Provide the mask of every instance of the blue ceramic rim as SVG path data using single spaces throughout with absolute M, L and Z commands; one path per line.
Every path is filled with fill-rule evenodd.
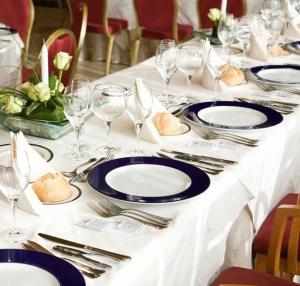
M 86 286 L 85 281 L 83 277 L 79 271 L 75 267 L 69 263 L 55 256 L 44 253 L 34 251 L 18 249 L 0 249 L 0 263 L 18 263 L 25 264 L 37 267 L 42 269 L 50 273 L 57 279 L 61 286 Z
M 271 80 L 265 79 L 259 76 L 258 73 L 263 70 L 278 69 L 289 69 L 300 70 L 300 65 L 286 64 L 287 65 L 282 64 L 284 65 L 270 65 L 258 66 L 250 68 L 250 70 L 255 77 L 260 80 L 264 82 L 270 82 L 268 83 L 278 84 L 283 85 L 281 84 L 288 85 L 300 85 L 300 81 L 296 83 L 294 82 L 284 82 Z
M 207 174 L 200 169 L 190 164 L 175 160 L 155 157 L 145 157 L 127 157 L 111 160 L 98 165 L 92 169 L 88 176 L 88 181 L 91 187 L 98 192 L 115 199 L 132 202 L 143 203 L 166 203 L 179 201 L 188 199 L 198 195 L 205 191 L 210 186 L 210 180 Z M 157 197 L 149 197 L 130 195 L 121 192 L 114 189 L 107 184 L 105 179 L 107 174 L 113 170 L 122 166 L 135 165 L 138 164 L 147 164 L 167 166 L 181 171 L 187 175 L 191 179 L 191 184 L 188 188 L 181 192 L 173 195 Z
M 295 49 L 300 50 L 300 41 L 294 41 L 296 42 L 288 43 L 287 46 L 290 46 Z
M 213 127 L 227 129 L 245 130 L 260 129 L 266 128 L 277 125 L 283 121 L 283 116 L 278 112 L 268 107 L 256 104 L 240 102 L 226 101 L 218 101 L 214 102 L 208 102 L 196 103 L 189 106 L 182 112 L 185 118 L 197 124 L 204 125 L 209 127 Z M 211 107 L 212 106 L 232 106 L 248 108 L 261 112 L 267 117 L 266 121 L 260 124 L 249 127 L 233 127 L 225 126 L 217 124 L 212 124 L 203 120 L 203 119 L 199 118 L 198 114 L 200 110 Z M 196 117 L 197 121 L 194 121 Z

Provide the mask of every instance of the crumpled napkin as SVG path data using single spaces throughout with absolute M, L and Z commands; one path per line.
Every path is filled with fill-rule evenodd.
M 204 60 L 203 72 L 201 82 L 202 86 L 210 90 L 215 90 L 216 86 L 215 79 L 218 74 L 219 74 L 218 67 L 225 64 L 225 61 L 218 56 L 211 45 L 208 39 L 201 41 L 203 48 L 203 62 Z M 218 89 L 222 90 L 226 85 L 223 82 L 219 81 L 219 84 Z
M 300 35 L 300 16 L 299 14 L 293 6 L 291 5 L 289 0 L 284 0 L 284 9 L 285 17 L 287 21 L 286 33 L 286 37 L 291 38 L 299 39 Z
M 257 21 L 253 21 L 250 25 L 250 30 L 251 34 L 250 41 L 250 47 L 249 56 L 255 59 L 261 60 L 264 61 L 268 60 L 270 57 L 268 46 L 268 43 L 271 37 L 271 35 L 265 28 L 262 22 Z

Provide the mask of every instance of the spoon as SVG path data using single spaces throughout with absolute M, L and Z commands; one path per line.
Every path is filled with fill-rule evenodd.
M 78 166 L 73 170 L 72 171 L 60 172 L 66 177 L 73 177 L 77 175 L 77 170 L 83 166 L 96 161 L 98 159 L 96 158 L 90 158 L 89 160 L 83 163 Z

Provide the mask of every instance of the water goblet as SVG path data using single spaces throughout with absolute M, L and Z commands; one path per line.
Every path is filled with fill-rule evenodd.
M 203 63 L 202 48 L 198 46 L 192 45 L 183 45 L 178 49 L 177 58 L 177 65 L 180 70 L 184 73 L 187 79 L 187 83 L 188 89 L 187 96 L 184 98 L 188 98 L 190 96 L 191 92 L 192 79 L 195 74 L 200 71 L 203 65 Z
M 126 100 L 125 95 L 127 95 L 125 90 L 122 86 L 114 85 L 108 86 L 104 84 L 99 84 L 94 87 L 92 98 L 93 98 L 92 110 L 95 115 L 99 118 L 104 121 L 106 128 L 106 141 L 107 141 L 105 145 L 97 149 L 106 153 L 110 150 L 119 151 L 117 147 L 113 146 L 108 140 L 109 135 L 111 130 L 111 125 L 113 120 L 121 116 L 125 110 L 126 106 Z
M 3 231 L 1 238 L 10 243 L 18 243 L 23 241 L 27 238 L 27 234 L 26 230 L 22 229 L 16 227 L 16 204 L 22 193 L 26 189 L 29 184 L 30 178 L 30 167 L 27 153 L 23 150 L 17 149 L 12 148 L 12 150 L 7 150 L 0 152 L 0 190 L 5 196 L 7 198 L 11 208 L 12 218 L 12 224 L 10 229 Z
M 155 62 L 155 63 L 158 70 L 165 82 L 165 86 L 163 94 L 159 97 L 159 99 L 162 103 L 167 104 L 169 104 L 172 100 L 172 96 L 171 98 L 168 94 L 168 88 L 172 77 L 176 71 L 177 70 L 176 63 L 176 45 L 174 40 L 166 39 L 160 41 L 156 51 Z
M 66 87 L 63 95 L 63 99 L 64 113 L 67 118 L 71 124 L 73 128 L 76 139 L 76 143 L 75 150 L 71 154 L 67 154 L 67 157 L 70 157 L 76 160 L 87 159 L 89 156 L 89 154 L 83 151 L 80 147 L 80 141 L 81 129 L 85 122 L 87 117 L 90 113 L 91 99 L 91 90 L 89 86 L 82 86 L 76 87 L 75 85 L 71 85 Z

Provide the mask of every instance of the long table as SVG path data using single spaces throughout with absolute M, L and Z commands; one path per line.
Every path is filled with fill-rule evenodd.
M 134 205 L 139 209 L 174 218 L 174 222 L 165 230 L 158 230 L 146 226 L 134 233 L 108 229 L 98 232 L 81 228 L 75 224 L 83 217 L 98 217 L 86 204 L 90 201 L 96 201 L 102 196 L 85 183 L 77 183 L 83 192 L 80 198 L 68 204 L 44 207 L 43 216 L 36 216 L 18 209 L 18 225 L 30 230 L 33 239 L 50 248 L 53 244 L 37 236 L 37 232 L 44 232 L 132 256 L 132 260 L 116 266 L 102 277 L 94 280 L 86 278 L 87 286 L 128 285 L 132 286 L 147 285 L 187 285 L 192 286 L 207 285 L 222 268 L 232 265 L 251 267 L 251 243 L 253 228 L 258 229 L 268 213 L 286 193 L 293 191 L 298 182 L 300 162 L 300 135 L 299 131 L 300 113 L 299 109 L 293 113 L 284 117 L 284 121 L 279 125 L 256 133 L 246 132 L 245 136 L 260 138 L 259 147 L 253 148 L 227 143 L 222 140 L 205 141 L 193 131 L 181 136 L 164 138 L 163 146 L 189 152 L 196 152 L 239 161 L 238 165 L 227 167 L 224 172 L 216 176 L 210 176 L 211 184 L 205 193 L 188 200 L 176 203 L 155 205 Z M 164 84 L 154 65 L 154 58 L 140 64 L 109 76 L 93 83 L 108 82 L 130 86 L 138 75 L 157 93 L 161 92 Z M 51 163 L 57 171 L 69 170 L 79 163 L 65 159 L 64 154 L 69 151 L 67 146 L 73 142 L 73 133 L 54 141 L 27 136 L 29 142 L 43 145 L 54 151 L 54 157 Z M 113 122 L 112 127 L 111 141 L 125 148 L 135 144 L 133 125 L 128 116 L 125 114 Z M 83 140 L 91 146 L 90 152 L 103 143 L 105 130 L 104 123 L 93 116 L 84 127 Z M 255 92 L 261 92 L 252 82 L 245 85 L 226 89 L 220 95 L 223 99 L 231 100 L 236 96 L 250 97 Z M 177 71 L 171 82 L 170 90 L 173 94 L 182 95 L 186 93 L 186 83 L 184 75 Z M 211 99 L 215 94 L 201 87 L 198 74 L 193 81 L 192 94 L 203 101 Z M 6 199 L 0 198 L 0 220 L 1 230 L 10 226 L 10 214 Z M 161 146 L 142 140 L 142 147 L 153 156 Z M 0 132 L 0 144 L 9 143 L 9 132 L 1 127 Z M 299 62 L 299 57 L 289 56 L 275 62 Z M 298 96 L 292 96 L 289 101 L 299 102 Z M 9 246 L 2 242 L 0 247 L 5 248 Z M 120 202 L 123 207 L 129 203 Z

